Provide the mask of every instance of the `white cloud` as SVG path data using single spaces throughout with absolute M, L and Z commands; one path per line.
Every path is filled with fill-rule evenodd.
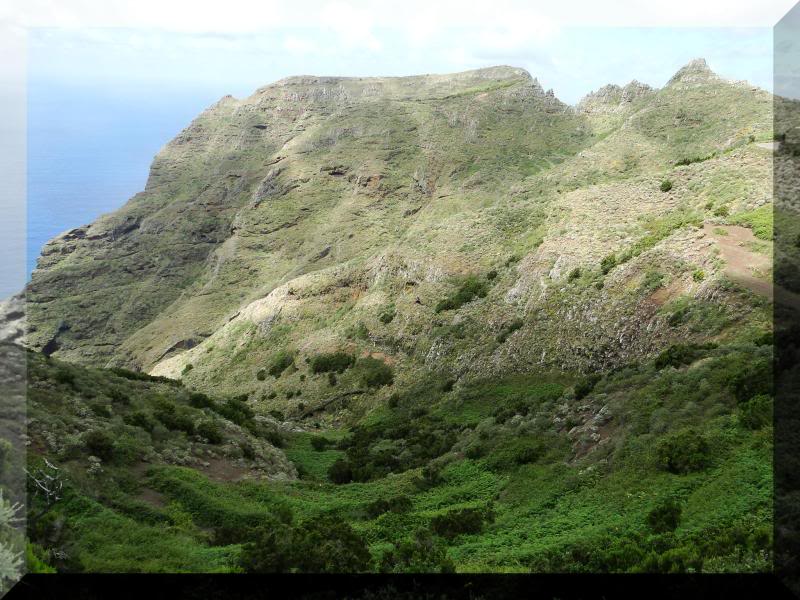
M 318 51 L 317 46 L 313 41 L 293 35 L 288 35 L 284 38 L 283 45 L 284 49 L 295 54 L 310 54 Z
M 384 2 L 357 0 L 310 0 L 288 3 L 283 0 L 170 0 L 7 0 L 0 5 L 0 23 L 14 23 L 27 26 L 82 27 L 147 27 L 182 32 L 222 31 L 227 32 L 249 32 L 282 27 L 334 27 L 343 34 L 369 40 L 372 27 L 397 29 L 405 32 L 410 39 L 430 39 L 437 31 L 449 27 L 486 27 L 493 29 L 505 23 L 521 29 L 527 25 L 536 37 L 542 33 L 542 27 L 583 25 L 604 26 L 772 26 L 795 4 L 794 0 L 763 0 L 759 3 L 746 0 L 672 0 L 668 2 L 642 2 L 638 0 L 572 0 L 535 4 L 522 0 L 511 0 L 495 2 L 476 1 L 392 0 Z

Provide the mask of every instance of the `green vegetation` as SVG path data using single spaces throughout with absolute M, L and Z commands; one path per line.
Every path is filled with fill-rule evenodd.
M 355 356 L 341 351 L 331 353 L 316 355 L 311 362 L 311 371 L 316 374 L 325 372 L 334 373 L 342 373 L 351 367 L 355 364 Z
M 392 384 L 394 378 L 393 369 L 381 360 L 370 357 L 366 357 L 358 360 L 354 369 L 357 373 L 362 383 L 370 388 L 375 388 Z
M 772 304 L 761 287 L 734 276 L 737 265 L 698 230 L 714 223 L 751 227 L 759 242 L 742 245 L 760 266 L 772 249 L 772 204 L 758 207 L 771 191 L 772 155 L 752 142 L 771 137 L 770 95 L 719 80 L 693 62 L 689 86 L 679 77 L 659 91 L 634 86 L 590 97 L 574 111 L 539 90 L 525 73 L 504 66 L 461 75 L 394 79 L 342 79 L 322 93 L 317 80 L 289 81 L 303 123 L 286 121 L 284 84 L 214 105 L 161 151 L 145 191 L 119 211 L 53 242 L 28 286 L 28 343 L 53 355 L 29 354 L 29 466 L 64 482 L 57 502 L 29 484 L 29 539 L 17 544 L 32 570 L 84 572 L 736 572 L 769 571 L 772 566 Z M 91 368 L 125 364 L 139 370 Z M 0 460 L 12 450 L 0 440 Z
M 268 369 L 268 373 L 275 378 L 279 378 L 283 373 L 287 369 L 294 364 L 294 356 L 292 353 L 285 351 L 280 351 L 274 356 Z
M 475 276 L 468 276 L 460 285 L 457 291 L 452 295 L 438 302 L 434 309 L 436 313 L 449 310 L 456 310 L 468 303 L 477 298 L 484 298 L 488 293 L 488 286 L 486 282 Z
M 747 227 L 751 228 L 755 237 L 764 240 L 772 240 L 774 235 L 773 212 L 772 206 L 765 205 L 752 211 L 739 213 L 735 215 L 731 218 L 731 222 Z
M 287 456 L 296 466 L 301 479 L 283 482 L 217 480 L 203 470 L 156 463 L 136 476 L 115 453 L 92 480 L 82 476 L 84 459 L 69 452 L 48 455 L 70 474 L 65 498 L 46 511 L 32 531 L 32 542 L 46 550 L 54 545 L 69 549 L 69 570 L 285 571 L 290 572 L 370 570 L 391 572 L 468 570 L 667 571 L 768 569 L 771 538 L 771 400 L 764 372 L 771 363 L 771 347 L 746 342 L 722 345 L 675 346 L 655 361 L 579 378 L 541 374 L 470 383 L 455 390 L 435 374 L 397 391 L 389 402 L 346 430 L 285 434 Z M 220 401 L 186 391 L 176 396 L 180 410 L 198 411 L 198 435 L 227 415 L 247 425 L 252 419 L 241 397 Z M 47 415 L 47 428 L 72 418 L 71 407 L 50 390 L 54 369 L 38 359 L 32 363 L 33 414 Z M 137 420 L 153 408 L 154 396 L 176 388 L 164 383 L 137 382 L 126 390 L 130 405 L 118 409 Z M 122 381 L 110 373 L 73 368 L 76 398 L 99 398 Z M 571 429 L 602 414 L 617 444 L 596 444 L 589 454 Z M 179 448 L 184 431 L 172 432 L 162 441 L 143 430 L 137 434 L 142 453 Z M 261 443 L 245 430 L 233 445 L 245 456 Z M 140 500 L 148 489 L 160 495 L 158 503 Z M 67 524 L 55 538 L 52 523 L 61 518 Z M 227 447 L 233 428 L 218 428 Z M 114 453 L 119 451 L 122 436 L 114 436 Z M 30 434 L 39 440 L 43 430 L 35 427 Z M 92 416 L 98 424 L 109 417 Z M 35 499 L 32 510 L 44 508 Z

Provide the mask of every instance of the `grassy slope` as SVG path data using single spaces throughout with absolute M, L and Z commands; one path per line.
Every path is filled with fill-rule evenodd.
M 368 446 L 372 460 L 388 442 L 412 448 L 408 464 L 413 464 L 415 450 L 396 435 L 398 428 L 412 422 L 406 438 L 433 421 L 431 443 L 450 427 L 460 432 L 454 447 L 426 464 L 440 474 L 430 487 L 420 483 L 421 468 L 396 467 L 396 474 L 337 486 L 325 479 L 331 463 L 349 454 L 341 449 L 313 450 L 309 440 L 318 433 L 289 433 L 285 451 L 303 476 L 297 482 L 221 481 L 196 468 L 156 463 L 139 470 L 111 460 L 102 475 L 87 479 L 82 459 L 62 463 L 69 473 L 69 493 L 33 531 L 36 543 L 69 549 L 70 560 L 61 568 L 95 571 L 195 571 L 236 570 L 239 543 L 214 544 L 215 532 L 219 527 L 253 527 L 267 515 L 290 508 L 297 523 L 332 512 L 350 523 L 368 543 L 375 560 L 418 527 L 429 528 L 432 519 L 458 509 L 491 507 L 496 517 L 478 533 L 461 535 L 447 542 L 448 553 L 460 571 L 595 570 L 760 570 L 768 567 L 771 524 L 771 428 L 747 429 L 740 418 L 744 398 L 758 386 L 764 375 L 752 370 L 742 378 L 743 365 L 770 364 L 770 348 L 742 338 L 734 343 L 701 352 L 688 366 L 633 366 L 604 376 L 587 396 L 575 400 L 569 376 L 527 375 L 446 392 L 432 380 L 374 411 L 360 426 L 379 432 Z M 664 439 L 691 426 L 708 442 L 707 463 L 700 471 L 678 474 L 659 469 L 655 450 Z M 684 506 L 678 528 L 671 534 L 655 534 L 646 523 L 649 511 L 670 497 Z M 615 432 L 584 454 L 581 435 L 574 435 L 603 408 L 611 417 L 605 428 Z M 411 499 L 411 511 L 369 517 L 368 503 L 403 495 Z M 519 461 L 518 440 L 545 441 L 545 451 Z M 60 515 L 66 519 L 59 539 L 48 529 Z M 36 368 L 37 387 L 41 387 L 55 375 Z M 331 440 L 347 439 L 345 430 L 320 431 Z M 102 371 L 93 373 L 94 382 L 103 381 Z M 476 444 L 485 446 L 481 452 L 469 452 Z M 82 385 L 83 396 L 92 388 Z

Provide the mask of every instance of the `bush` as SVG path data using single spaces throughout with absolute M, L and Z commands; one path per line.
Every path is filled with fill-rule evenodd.
M 540 440 L 525 438 L 516 438 L 504 442 L 497 448 L 491 452 L 487 458 L 487 467 L 494 471 L 501 471 L 511 469 L 520 465 L 527 464 L 534 462 L 540 458 L 544 451 L 544 446 Z
M 717 347 L 715 343 L 701 344 L 677 344 L 671 346 L 658 355 L 654 362 L 654 366 L 660 370 L 668 366 L 678 368 L 682 366 L 687 365 L 707 355 L 709 351 Z
M 663 180 L 660 185 L 660 190 L 663 192 L 667 192 L 671 190 L 673 186 L 672 182 L 669 180 Z
M 411 500 L 406 496 L 397 496 L 387 500 L 385 499 L 378 499 L 368 504 L 364 509 L 369 519 L 374 519 L 383 514 L 388 512 L 399 513 L 405 513 L 411 510 L 412 506 Z
M 493 269 L 488 272 L 486 276 L 487 280 L 491 281 L 495 279 L 498 275 L 497 270 Z
M 190 435 L 195 433 L 194 424 L 190 416 L 183 411 L 178 409 L 172 402 L 162 398 L 157 401 L 154 411 L 155 416 L 167 429 L 175 431 L 183 431 Z
M 323 451 L 335 443 L 331 440 L 321 436 L 316 436 L 311 438 L 311 444 L 312 448 L 316 451 Z
M 291 366 L 294 362 L 294 357 L 292 353 L 284 350 L 277 353 L 273 358 L 271 364 L 268 369 L 268 373 L 275 378 L 279 378 L 285 370 Z
M 374 388 L 393 384 L 393 371 L 391 367 L 382 361 L 371 357 L 366 357 L 358 361 L 356 367 L 360 374 L 361 381 L 368 387 Z
M 331 371 L 332 372 L 328 372 L 327 379 L 328 377 L 328 382 L 329 386 L 333 387 L 337 385 L 338 381 L 335 373 Z
M 216 412 L 228 420 L 240 426 L 245 427 L 252 426 L 254 417 L 254 413 L 246 403 L 246 397 L 239 396 L 227 400 L 223 403 L 215 407 Z
M 271 519 L 268 523 L 257 528 L 250 536 L 251 541 L 245 544 L 240 555 L 240 565 L 245 572 L 254 573 L 287 572 L 318 573 L 346 573 L 363 572 L 370 567 L 371 559 L 366 543 L 346 522 L 331 516 L 324 516 L 294 528 L 287 523 Z
M 330 481 L 336 484 L 343 484 L 350 483 L 353 479 L 352 469 L 349 462 L 345 459 L 339 458 L 328 468 L 328 477 Z
M 447 556 L 446 547 L 429 532 L 423 529 L 418 529 L 414 534 L 413 539 L 401 542 L 382 556 L 379 568 L 381 572 L 388 573 L 455 573 L 455 565 Z
M 396 312 L 394 308 L 391 308 L 384 311 L 379 317 L 380 322 L 384 324 L 388 324 L 392 322 L 396 315 Z
M 617 260 L 616 255 L 612 254 L 603 258 L 600 265 L 601 271 L 604 275 L 611 271 L 617 264 Z
M 739 421 L 745 427 L 752 430 L 756 430 L 772 424 L 773 416 L 773 402 L 771 397 L 765 394 L 760 394 L 755 396 L 746 402 L 740 404 L 738 408 Z
M 107 432 L 100 430 L 92 430 L 84 434 L 83 438 L 83 442 L 90 454 L 98 457 L 104 460 L 110 460 L 114 452 L 114 443 L 112 437 Z
M 658 444 L 656 448 L 657 461 L 660 468 L 676 474 L 683 474 L 701 470 L 706 467 L 708 463 L 710 450 L 708 444 L 702 436 L 692 429 L 682 431 L 665 436 Z
M 486 521 L 491 522 L 495 519 L 492 511 L 488 510 L 473 508 L 467 508 L 451 511 L 445 514 L 434 517 L 431 522 L 431 531 L 436 534 L 446 539 L 451 540 L 463 534 L 476 534 L 481 532 Z
M 601 376 L 598 374 L 590 374 L 580 379 L 574 386 L 574 394 L 576 399 L 579 400 L 587 396 L 593 390 L 597 383 L 601 380 Z
M 214 404 L 213 400 L 206 395 L 200 392 L 192 392 L 189 397 L 189 403 L 192 407 L 199 408 L 213 408 Z
M 647 525 L 656 533 L 665 533 L 673 531 L 677 528 L 680 522 L 682 507 L 679 501 L 673 499 L 669 499 L 660 503 L 649 512 L 647 516 Z
M 703 270 L 698 269 L 693 272 L 692 277 L 695 282 L 700 282 L 704 280 L 705 278 L 705 274 Z
M 266 369 L 261 369 L 257 371 L 256 375 L 256 379 L 259 381 L 263 381 L 266 379 L 267 373 Z
M 157 423 L 150 414 L 142 410 L 137 410 L 125 415 L 122 419 L 126 424 L 143 429 L 148 432 L 152 432 Z
M 190 372 L 193 368 L 193 364 L 190 363 L 185 365 L 181 373 L 183 375 L 185 375 Z
M 342 373 L 349 368 L 355 363 L 355 356 L 341 351 L 337 351 L 332 353 L 325 353 L 315 356 L 311 362 L 311 369 L 313 373 L 317 374 L 325 372 L 338 373 Z
M 65 384 L 74 387 L 76 378 L 75 373 L 71 370 L 65 367 L 59 367 L 56 371 L 54 376 L 54 380 L 60 384 Z
M 447 310 L 454 310 L 459 308 L 477 298 L 484 298 L 488 293 L 488 286 L 486 282 L 481 280 L 474 276 L 469 276 L 463 282 L 454 294 L 438 302 L 435 308 L 435 312 L 438 313 Z
M 571 282 L 572 281 L 579 279 L 581 275 L 581 269 L 578 267 L 573 268 L 568 275 L 567 280 Z
M 220 444 L 223 440 L 223 435 L 218 425 L 213 420 L 205 420 L 200 423 L 197 428 L 197 434 L 206 439 L 211 444 Z

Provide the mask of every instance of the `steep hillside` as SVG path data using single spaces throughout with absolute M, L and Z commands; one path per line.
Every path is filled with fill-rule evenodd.
M 771 137 L 771 96 L 745 84 L 722 81 L 701 61 L 692 61 L 659 91 L 634 82 L 623 88 L 608 86 L 571 109 L 558 101 L 523 70 L 501 67 L 452 75 L 388 79 L 292 78 L 264 87 L 246 100 L 224 99 L 201 115 L 156 157 L 146 189 L 115 214 L 56 238 L 45 250 L 28 289 L 29 344 L 70 361 L 124 366 L 188 380 L 194 386 L 222 393 L 245 390 L 254 398 L 300 390 L 313 401 L 326 399 L 327 389 L 313 378 L 259 381 L 256 375 L 284 351 L 306 358 L 336 350 L 377 357 L 394 366 L 400 382 L 414 379 L 419 369 L 432 368 L 458 379 L 532 369 L 590 370 L 607 368 L 654 353 L 677 340 L 722 335 L 730 326 L 765 317 L 748 309 L 758 286 L 731 286 L 717 240 L 703 224 L 725 225 L 770 203 L 771 151 L 757 144 Z M 719 312 L 713 331 L 669 321 L 678 304 L 693 313 Z M 443 303 L 472 279 L 481 281 L 476 291 L 446 310 Z M 751 253 L 769 253 L 769 239 Z

